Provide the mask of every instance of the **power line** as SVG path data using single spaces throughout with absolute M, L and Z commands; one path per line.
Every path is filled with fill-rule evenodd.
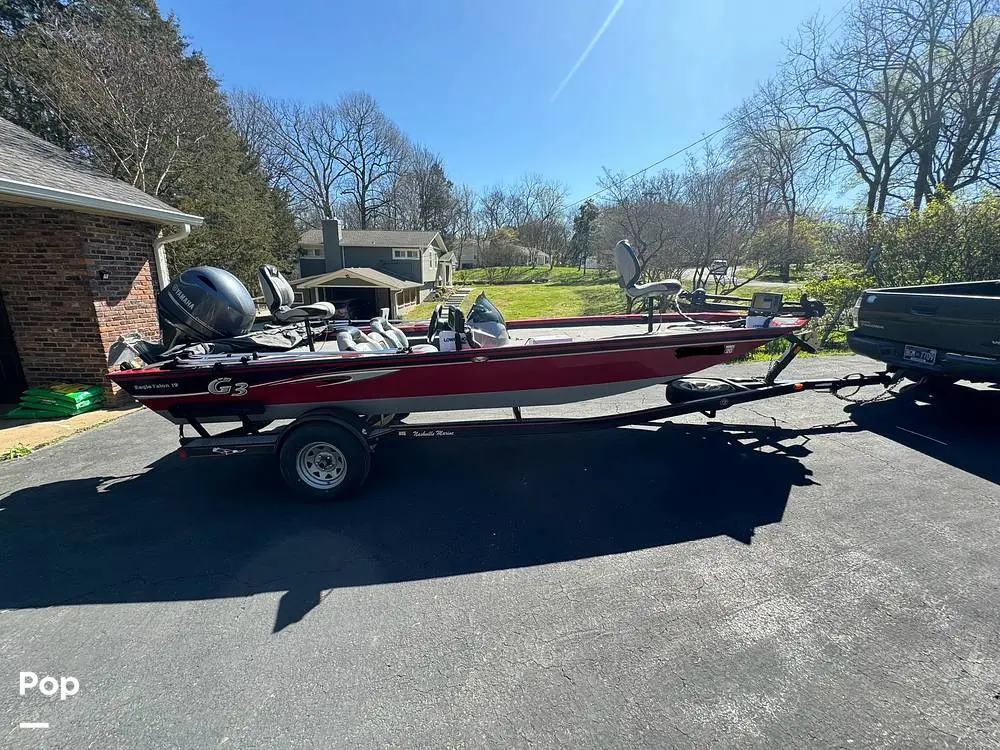
M 681 154 L 721 133 L 736 124 L 737 121 L 730 121 L 718 128 L 714 131 L 631 174 L 614 185 L 618 187 L 639 176 L 651 169 Z M 608 186 L 599 190 L 566 206 L 566 210 L 571 209 L 608 191 L 612 187 Z M 828 24 L 838 18 L 856 0 L 847 0 L 834 15 L 824 22 Z M 753 112 L 746 114 L 744 118 L 763 112 L 767 105 L 762 105 Z M 835 28 L 826 34 L 830 35 L 836 33 L 844 24 L 843 19 Z
M 727 123 L 716 130 L 666 156 L 634 173 L 622 179 L 617 185 L 621 185 L 644 173 L 650 169 L 663 163 L 706 141 L 730 127 L 733 123 Z M 568 210 L 591 199 L 605 192 L 611 188 L 603 188 L 594 193 L 567 206 Z

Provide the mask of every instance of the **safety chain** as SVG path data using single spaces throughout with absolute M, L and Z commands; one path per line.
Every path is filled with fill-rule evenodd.
M 851 403 L 860 404 L 875 403 L 899 395 L 891 389 L 899 380 L 894 380 L 887 384 L 881 391 L 870 397 L 856 398 L 863 385 L 859 385 L 855 386 L 853 392 L 848 395 L 841 394 L 839 389 L 831 391 L 832 395 L 837 399 Z M 852 378 L 864 378 L 864 373 L 851 373 L 843 378 L 844 381 L 848 381 Z M 843 386 L 844 390 L 852 386 L 848 383 Z

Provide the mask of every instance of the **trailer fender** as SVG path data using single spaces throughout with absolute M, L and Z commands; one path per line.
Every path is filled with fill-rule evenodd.
M 334 424 L 345 429 L 354 435 L 360 443 L 369 454 L 373 452 L 373 446 L 368 429 L 360 416 L 336 407 L 319 409 L 308 412 L 284 429 L 274 448 L 275 454 L 280 454 L 283 445 L 291 435 L 301 427 L 312 424 Z

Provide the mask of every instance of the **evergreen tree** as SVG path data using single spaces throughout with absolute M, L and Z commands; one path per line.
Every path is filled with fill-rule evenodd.
M 597 241 L 599 228 L 598 221 L 600 213 L 595 203 L 591 200 L 587 200 L 582 204 L 573 220 L 573 232 L 567 253 L 569 261 L 578 266 L 584 266 Z
M 175 17 L 162 18 L 154 0 L 83 0 L 67 3 L 51 0 L 32 0 L 26 5 L 0 0 L 0 29 L 6 38 L 3 54 L 8 73 L 3 94 L 4 111 L 35 134 L 78 152 L 113 175 L 190 213 L 204 216 L 207 222 L 183 242 L 168 246 L 172 272 L 194 264 L 216 265 L 233 271 L 255 290 L 255 267 L 274 262 L 286 271 L 293 271 L 295 238 L 294 225 L 284 194 L 271 188 L 263 172 L 230 125 L 228 105 L 200 52 L 189 52 Z

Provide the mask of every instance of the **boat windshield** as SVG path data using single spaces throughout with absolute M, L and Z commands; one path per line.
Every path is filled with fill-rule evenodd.
M 482 291 L 476 299 L 467 316 L 466 321 L 469 325 L 487 323 L 499 323 L 505 325 L 506 322 L 503 315 L 487 297 Z

